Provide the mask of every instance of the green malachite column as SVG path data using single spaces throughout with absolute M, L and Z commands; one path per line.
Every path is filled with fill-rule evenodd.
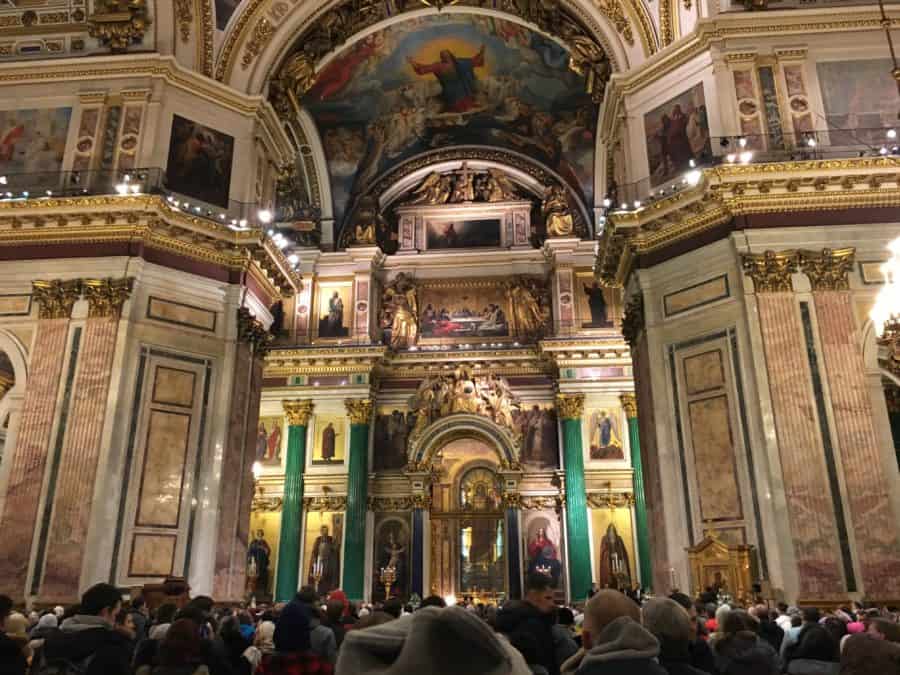
M 302 525 L 303 475 L 305 464 L 307 427 L 313 408 L 312 400 L 284 400 L 283 405 L 288 422 L 288 438 L 282 513 L 276 574 L 275 595 L 276 602 L 289 602 L 294 598 L 299 586 L 300 546 Z
M 589 536 L 584 475 L 584 467 L 582 441 L 582 421 L 584 405 L 584 394 L 558 394 L 556 402 L 563 429 L 563 446 L 565 481 L 568 568 L 571 602 L 578 602 L 586 599 L 592 583 Z
M 344 551 L 343 589 L 350 600 L 363 600 L 365 567 L 368 470 L 368 454 L 369 426 L 374 402 L 370 399 L 346 399 L 345 403 L 351 423 L 347 493 L 346 528 Z
M 640 564 L 639 577 L 642 586 L 647 589 L 651 588 L 653 580 L 650 548 L 648 522 L 642 468 L 636 398 L 633 393 L 625 393 L 620 397 L 628 422 L 630 454 L 633 471 L 633 483 L 638 553 Z

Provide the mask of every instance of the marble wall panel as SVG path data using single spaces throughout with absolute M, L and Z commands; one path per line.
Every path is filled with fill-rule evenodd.
M 31 310 L 31 294 L 6 294 L 0 296 L 0 316 L 26 316 L 30 314 Z
M 686 312 L 692 309 L 712 303 L 729 297 L 730 292 L 727 275 L 722 275 L 715 278 L 665 295 L 663 299 L 665 317 L 671 317 Z
M 735 461 L 735 450 L 730 418 L 728 397 L 724 394 L 688 402 L 688 414 L 700 508 L 700 513 L 702 521 L 739 520 L 743 518 L 740 489 Z
M 887 479 L 882 470 L 877 433 L 873 421 L 873 409 L 865 381 L 865 368 L 853 317 L 850 293 L 841 291 L 822 291 L 813 293 L 817 312 L 819 330 L 827 373 L 835 431 L 842 460 L 847 499 L 849 503 L 859 568 L 867 597 L 895 598 L 900 596 L 900 526 L 891 508 Z
M 30 360 L 30 375 L 26 389 L 16 446 L 10 454 L 12 463 L 9 475 L 5 505 L 0 525 L 0 591 L 16 600 L 23 600 L 34 531 L 49 448 L 68 330 L 69 320 L 64 318 L 41 320 Z
M 119 317 L 95 317 L 87 320 L 84 332 L 80 362 L 73 389 L 73 397 L 60 462 L 60 468 L 46 557 L 46 568 L 40 590 L 40 597 L 47 602 L 68 602 L 76 600 L 84 555 L 84 543 L 87 537 L 103 431 L 106 418 L 109 385 L 116 345 Z
M 152 403 L 170 405 L 189 408 L 193 406 L 194 400 L 194 391 L 196 380 L 196 374 L 192 371 L 160 366 L 156 370 L 153 388 Z
M 787 505 L 802 597 L 827 597 L 846 591 L 834 514 L 834 506 L 829 488 L 822 441 L 818 428 L 816 406 L 810 384 L 810 372 L 797 308 L 792 293 L 765 293 L 757 296 L 764 347 Z
M 174 570 L 174 559 L 177 539 L 176 535 L 160 534 L 134 534 L 128 572 L 130 577 L 165 577 L 171 575 Z
M 725 376 L 722 351 L 717 349 L 685 358 L 683 364 L 686 392 L 690 396 L 707 392 L 723 387 L 725 383 Z
M 189 414 L 154 409 L 150 411 L 136 519 L 137 526 L 162 527 L 178 527 L 182 492 L 191 421 Z
M 177 325 L 189 327 L 215 333 L 217 316 L 216 312 L 193 306 L 151 296 L 148 301 L 147 312 L 147 318 Z

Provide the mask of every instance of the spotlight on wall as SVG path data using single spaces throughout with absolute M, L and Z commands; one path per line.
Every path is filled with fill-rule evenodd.
M 750 151 L 745 151 L 740 153 L 740 156 L 739 156 L 741 163 L 746 164 L 751 161 L 753 157 L 753 153 Z
M 688 185 L 692 186 L 696 186 L 700 181 L 702 177 L 701 171 L 694 169 L 694 170 L 687 172 L 685 176 L 685 179 Z
M 8 183 L 8 181 L 7 176 L 3 175 L 5 176 L 0 176 L 0 185 L 7 185 Z
M 266 209 L 258 211 L 258 219 L 264 224 L 268 224 L 272 222 L 273 216 L 272 212 Z
M 747 145 L 747 139 L 744 137 L 739 137 L 738 140 L 738 144 L 741 148 L 745 148 Z
M 893 139 L 897 138 L 897 132 L 895 129 L 891 128 L 886 133 L 888 139 Z M 0 178 L 0 183 L 2 183 L 2 178 Z

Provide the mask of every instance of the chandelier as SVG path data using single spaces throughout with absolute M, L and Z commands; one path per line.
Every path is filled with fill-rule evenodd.
M 891 258 L 881 268 L 885 281 L 884 285 L 877 297 L 874 305 L 870 312 L 879 346 L 883 347 L 887 353 L 887 365 L 891 372 L 900 376 L 900 237 L 891 242 L 888 247 L 891 253 Z

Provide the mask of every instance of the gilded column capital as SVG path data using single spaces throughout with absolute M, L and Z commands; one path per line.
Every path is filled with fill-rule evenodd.
M 352 424 L 357 425 L 369 425 L 373 410 L 373 403 L 372 399 L 367 398 L 365 399 L 345 399 L 345 405 Z
M 97 0 L 94 4 L 94 13 L 88 17 L 89 34 L 114 53 L 127 51 L 128 47 L 142 40 L 148 27 L 152 22 L 150 18 L 146 0 L 130 0 L 126 2 L 119 0 Z
M 746 273 L 753 279 L 756 293 L 792 292 L 793 288 L 791 278 L 791 274 L 798 271 L 799 256 L 796 251 L 790 250 L 779 252 L 768 250 L 761 254 L 743 254 L 742 259 L 742 266 Z
M 853 266 L 855 258 L 855 247 L 850 247 L 839 249 L 824 248 L 821 252 L 811 251 L 801 251 L 799 255 L 801 271 L 808 276 L 813 291 L 826 291 L 849 290 L 849 273 Z
M 32 282 L 32 294 L 39 307 L 39 317 L 44 319 L 71 318 L 72 308 L 82 293 L 81 279 L 63 280 L 56 279 L 47 281 L 39 280 Z
M 624 411 L 628 419 L 633 419 L 637 417 L 637 403 L 635 394 L 631 392 L 627 392 L 620 395 L 620 400 Z
M 639 293 L 629 300 L 626 305 L 622 322 L 622 332 L 625 339 L 629 346 L 634 347 L 640 334 L 645 329 L 645 320 L 643 294 Z
M 268 351 L 270 343 L 273 337 L 265 328 L 261 322 L 254 318 L 251 312 L 245 307 L 238 308 L 238 340 L 254 345 L 254 353 L 259 356 L 263 356 Z
M 133 289 L 134 277 L 126 278 L 83 279 L 82 286 L 85 298 L 89 304 L 89 317 L 119 317 L 125 301 L 129 298 Z
M 556 399 L 556 407 L 562 420 L 579 420 L 583 417 L 585 394 L 557 394 Z
M 314 407 L 312 400 L 283 400 L 282 402 L 284 411 L 288 421 L 288 426 L 307 426 Z

